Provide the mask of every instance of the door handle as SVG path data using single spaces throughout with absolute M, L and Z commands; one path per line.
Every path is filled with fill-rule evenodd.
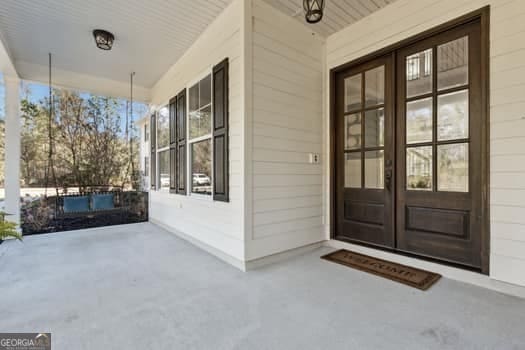
M 393 175 L 392 173 L 392 169 L 388 168 L 386 169 L 385 170 L 385 187 L 389 190 L 391 190 L 392 177 Z

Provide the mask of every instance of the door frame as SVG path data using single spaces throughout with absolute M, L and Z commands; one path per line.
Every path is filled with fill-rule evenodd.
M 490 247 L 490 185 L 489 171 L 490 157 L 490 147 L 489 143 L 490 137 L 490 47 L 490 5 L 479 9 L 391 45 L 331 69 L 329 75 L 329 148 L 330 162 L 329 171 L 330 187 L 329 230 L 331 239 L 335 239 L 335 235 L 337 223 L 336 182 L 336 144 L 335 140 L 336 132 L 336 110 L 335 106 L 336 98 L 336 75 L 353 67 L 374 59 L 393 53 L 397 50 L 438 34 L 468 23 L 479 20 L 481 28 L 481 91 L 482 105 L 480 119 L 480 123 L 484 129 L 481 138 L 481 172 L 480 176 L 482 189 L 481 198 L 481 273 L 489 275 Z M 413 255 L 421 259 L 425 259 L 425 257 Z M 361 243 L 351 242 L 357 244 Z

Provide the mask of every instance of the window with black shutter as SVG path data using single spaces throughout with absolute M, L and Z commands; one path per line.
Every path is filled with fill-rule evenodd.
M 169 161 L 169 187 L 171 193 L 187 194 L 187 179 L 188 171 L 191 181 L 189 185 L 189 193 L 197 195 L 213 196 L 215 201 L 229 202 L 229 183 L 228 96 L 228 73 L 229 67 L 227 58 L 213 68 L 212 73 L 206 76 L 188 88 L 183 90 L 169 101 L 169 105 L 160 109 L 156 120 L 152 115 L 152 178 L 154 178 L 154 155 L 158 156 L 157 163 Z M 169 128 L 161 128 L 165 131 L 169 130 L 169 136 L 162 134 L 164 139 L 169 138 L 169 148 L 165 149 L 155 145 L 154 135 L 158 135 L 160 130 L 159 117 L 165 115 L 169 109 Z M 159 174 L 159 185 L 164 183 Z M 153 128 L 157 124 L 156 134 Z

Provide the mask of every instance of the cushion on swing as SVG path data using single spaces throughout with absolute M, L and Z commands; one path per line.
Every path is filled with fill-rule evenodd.
M 85 212 L 90 211 L 90 206 L 89 204 L 90 200 L 89 196 L 72 196 L 70 197 L 64 197 L 63 202 L 63 209 L 64 213 Z
M 93 210 L 105 210 L 114 209 L 114 195 L 112 194 L 93 194 L 92 197 L 92 206 Z

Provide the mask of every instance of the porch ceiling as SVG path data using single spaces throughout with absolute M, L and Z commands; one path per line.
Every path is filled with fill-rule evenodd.
M 50 0 L 44 1 L 22 0 L 2 0 L 0 7 L 0 34 L 20 77 L 28 80 L 47 81 L 47 55 L 50 51 L 54 57 L 53 65 L 56 71 L 55 79 L 58 85 L 81 85 L 81 81 L 87 79 L 93 84 L 106 85 L 113 81 L 123 89 L 128 84 L 130 72 L 135 71 L 138 88 L 149 89 L 173 63 L 177 61 L 204 30 L 232 0 L 150 0 L 146 1 L 140 0 Z M 113 49 L 108 52 L 97 49 L 92 36 L 92 29 L 100 28 L 111 31 L 116 37 Z M 67 77 L 69 71 L 80 82 L 71 82 L 71 75 Z
M 330 35 L 365 17 L 396 0 L 325 0 L 325 13 L 322 21 L 316 24 L 308 25 L 312 30 L 325 37 Z M 303 0 L 263 0 L 284 13 L 293 17 L 307 25 L 304 19 L 303 5 Z

